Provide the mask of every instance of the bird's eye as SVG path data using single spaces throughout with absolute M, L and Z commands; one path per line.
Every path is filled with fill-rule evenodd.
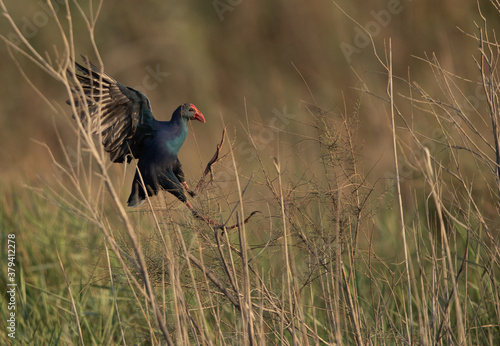
M 192 107 L 191 109 L 190 107 L 189 112 L 195 112 L 195 111 Z

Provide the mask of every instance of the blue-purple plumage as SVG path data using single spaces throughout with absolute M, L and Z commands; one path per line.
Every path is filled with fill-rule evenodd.
M 165 190 L 171 193 L 183 202 L 187 202 L 183 187 L 185 180 L 181 165 L 177 155 L 186 138 L 188 129 L 187 122 L 194 119 L 205 123 L 204 117 L 193 104 L 184 104 L 178 107 L 173 113 L 170 121 L 159 121 L 154 118 L 148 98 L 142 93 L 118 82 L 92 63 L 86 61 L 88 68 L 75 63 L 75 67 L 84 75 L 75 75 L 68 70 L 69 75 L 75 77 L 78 82 L 73 88 L 74 101 L 77 108 L 78 115 L 84 126 L 89 126 L 92 132 L 101 134 L 103 147 L 109 154 L 112 162 L 130 162 L 132 158 L 138 159 L 137 168 L 128 202 L 128 206 L 135 207 L 141 204 L 146 198 L 146 194 L 150 196 L 156 195 L 160 190 Z

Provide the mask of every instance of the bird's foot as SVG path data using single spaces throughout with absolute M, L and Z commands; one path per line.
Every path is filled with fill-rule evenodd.
M 224 226 L 208 217 L 203 215 L 195 209 L 194 208 L 189 202 L 186 202 L 187 207 L 190 209 L 194 217 L 196 218 L 204 221 L 211 225 L 214 225 L 215 227 L 216 228 L 220 228 Z
M 187 207 L 190 209 L 194 217 L 198 219 L 202 220 L 215 227 L 213 228 L 215 229 L 219 229 L 227 231 L 231 230 L 240 226 L 240 224 L 241 223 L 237 223 L 231 226 L 226 226 L 226 224 L 222 224 L 213 220 L 210 218 L 201 214 L 195 209 L 192 206 L 189 202 L 186 202 Z M 255 214 L 260 213 L 262 212 L 259 211 L 253 211 L 241 224 L 245 224 L 249 222 L 249 221 Z
M 228 231 L 240 226 L 240 225 L 241 224 L 237 223 L 231 226 L 220 225 L 218 228 Z M 243 222 L 242 224 L 247 224 L 251 217 L 258 213 L 262 213 L 259 211 L 253 211 Z
M 196 196 L 196 192 L 195 192 L 191 190 L 190 189 L 189 185 L 185 182 L 182 183 L 184 187 L 188 193 L 191 197 L 195 197 Z

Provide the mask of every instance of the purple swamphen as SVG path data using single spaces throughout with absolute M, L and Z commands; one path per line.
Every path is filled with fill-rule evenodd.
M 186 103 L 179 106 L 173 113 L 170 121 L 159 121 L 154 118 L 149 100 L 143 93 L 119 83 L 100 68 L 85 59 L 86 67 L 75 62 L 75 67 L 81 74 L 74 75 L 68 70 L 69 77 L 76 77 L 79 83 L 73 86 L 74 102 L 81 121 L 84 126 L 89 126 L 93 133 L 100 134 L 105 151 L 109 153 L 111 161 L 121 163 L 125 162 L 129 163 L 132 158 L 138 159 L 137 170 L 133 181 L 131 194 L 128 199 L 128 206 L 137 207 L 146 200 L 146 195 L 153 196 L 163 189 L 170 192 L 189 207 L 194 212 L 193 208 L 187 200 L 184 189 L 192 196 L 194 195 L 185 181 L 182 167 L 177 155 L 186 138 L 188 130 L 187 121 L 192 120 L 197 120 L 205 123 L 205 118 L 193 104 Z M 85 99 L 81 98 L 84 91 Z

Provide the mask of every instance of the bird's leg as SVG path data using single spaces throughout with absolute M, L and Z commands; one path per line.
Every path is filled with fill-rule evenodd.
M 217 228 L 221 228 L 224 226 L 219 223 L 206 216 L 203 215 L 196 210 L 188 201 L 185 202 L 187 206 L 191 211 L 194 217 L 196 217 L 196 218 L 204 221 L 211 225 L 213 225 Z
M 210 218 L 199 213 L 190 203 L 186 201 L 187 206 L 191 211 L 195 217 L 206 222 L 211 225 L 212 225 L 216 226 L 213 228 L 218 229 L 222 229 L 228 231 L 233 229 L 237 227 L 241 224 L 235 224 L 231 226 L 226 226 L 225 224 L 221 224 L 215 221 Z M 258 213 L 260 213 L 260 211 L 254 211 L 241 223 L 246 225 L 252 216 L 253 216 Z
M 253 211 L 241 224 L 247 224 L 251 217 L 258 213 L 262 213 L 259 211 Z M 221 225 L 221 229 L 223 228 L 228 231 L 240 226 L 240 224 L 238 223 L 235 224 L 231 226 L 226 227 L 223 225 Z
M 213 156 L 206 166 L 205 170 L 202 177 L 196 186 L 195 191 L 191 191 L 187 183 L 182 181 L 182 183 L 187 192 L 192 196 L 201 191 L 206 182 L 205 181 L 206 176 L 210 173 L 211 177 L 211 181 L 213 179 L 212 174 L 212 166 L 216 163 L 222 160 L 227 154 L 220 158 L 220 151 L 224 142 L 225 138 L 226 129 L 224 128 L 222 133 L 222 137 L 220 142 L 217 146 L 215 154 Z M 210 218 L 199 213 L 190 203 L 186 201 L 186 205 L 191 211 L 195 217 L 206 222 L 211 225 L 215 225 L 214 229 L 221 229 L 224 231 L 228 231 L 238 227 L 242 224 L 247 224 L 251 217 L 257 213 L 261 213 L 258 211 L 254 211 L 241 223 L 237 223 L 231 226 L 226 226 L 226 224 L 221 224 L 215 221 Z
M 188 193 L 191 197 L 195 197 L 196 195 L 196 193 L 194 191 L 190 190 L 190 188 L 188 184 L 184 181 L 183 183 L 182 181 L 182 184 Z

